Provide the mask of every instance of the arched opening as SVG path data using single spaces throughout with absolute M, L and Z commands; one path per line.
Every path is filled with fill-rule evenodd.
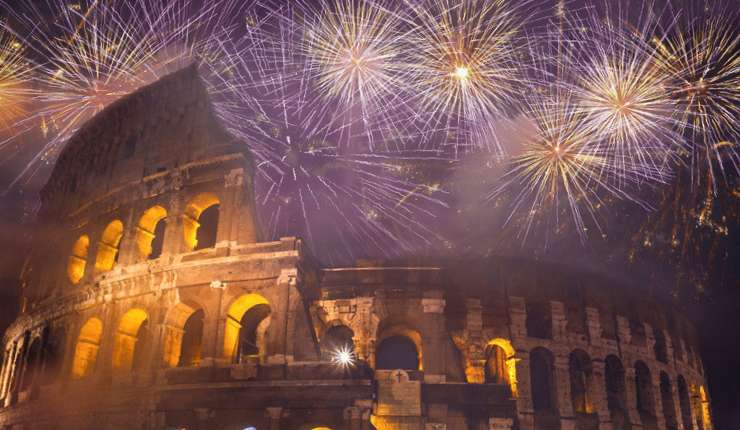
M 677 379 L 677 386 L 682 423 L 685 430 L 690 430 L 692 427 L 691 406 L 689 392 L 688 387 L 685 380 L 680 374 Z
M 148 317 L 147 313 L 141 309 L 136 308 L 130 310 L 124 314 L 120 321 L 114 340 L 114 346 L 112 358 L 114 370 L 122 373 L 144 369 L 146 365 L 146 355 L 148 351 L 150 340 Z
M 663 363 L 668 363 L 667 348 L 665 336 L 663 330 L 656 328 L 653 332 L 655 341 L 654 346 L 654 353 L 657 360 Z
M 657 422 L 655 416 L 653 391 L 652 390 L 652 381 L 649 369 L 645 363 L 638 360 L 635 364 L 635 380 L 637 409 L 641 417 L 645 430 L 657 428 Z
M 20 388 L 23 391 L 30 389 L 32 384 L 36 383 L 35 379 L 40 367 L 42 360 L 41 354 L 42 352 L 42 338 L 36 337 L 32 342 L 27 354 L 25 366 L 23 370 Z
M 51 384 L 56 380 L 60 373 L 63 363 L 66 338 L 66 331 L 62 327 L 52 330 L 45 330 L 44 343 L 44 350 L 43 354 L 44 360 L 44 372 L 42 380 L 42 384 Z
M 108 224 L 103 233 L 101 239 L 98 243 L 98 248 L 95 267 L 98 271 L 108 271 L 113 268 L 118 259 L 120 241 L 123 234 L 123 223 L 119 220 L 114 220 Z
M 574 412 L 579 413 L 588 414 L 593 413 L 593 405 L 590 396 L 590 390 L 592 374 L 592 366 L 591 359 L 585 351 L 581 350 L 574 350 L 569 357 L 569 371 L 571 394 L 571 399 Z
M 553 380 L 554 358 L 551 352 L 544 348 L 539 347 L 534 349 L 530 353 L 530 374 L 531 392 L 534 411 L 537 413 L 551 413 L 556 411 L 554 387 Z
M 69 258 L 67 269 L 67 276 L 71 283 L 77 285 L 84 275 L 86 267 L 90 241 L 88 235 L 81 235 L 76 241 L 72 248 L 72 252 Z
M 670 380 L 668 376 L 665 372 L 660 372 L 660 386 L 661 400 L 666 429 L 669 430 L 677 430 L 678 427 L 675 412 L 676 411 L 674 402 L 672 388 Z
M 264 353 L 264 337 L 269 324 L 270 307 L 268 301 L 259 294 L 245 294 L 236 299 L 229 308 L 227 315 L 224 337 L 224 357 L 234 362 L 245 362 L 251 357 L 255 358 Z
M 163 360 L 170 367 L 183 367 L 199 365 L 201 360 L 204 320 L 205 316 L 204 311 L 196 304 L 180 302 L 169 311 L 165 324 Z
M 518 397 L 517 386 L 516 361 L 514 348 L 508 340 L 501 338 L 496 338 L 488 342 L 486 349 L 486 357 L 485 380 L 488 383 L 495 383 L 506 384 L 509 386 L 514 397 Z
M 161 255 L 164 238 L 164 233 L 166 225 L 166 221 L 167 211 L 162 207 L 157 205 L 147 209 L 141 217 L 137 226 L 136 242 L 140 257 L 143 259 L 156 259 Z
M 506 354 L 503 348 L 497 345 L 489 345 L 486 349 L 485 381 L 487 383 L 504 384 L 509 385 L 508 370 L 506 364 Z
M 392 335 L 381 340 L 376 351 L 376 369 L 381 370 L 401 369 L 406 370 L 419 370 L 420 364 L 420 357 L 416 345 L 409 337 L 402 335 Z
M 217 196 L 211 193 L 202 193 L 193 198 L 186 208 L 183 216 L 184 238 L 188 250 L 195 250 L 207 248 L 215 246 L 219 215 L 220 202 Z
M 335 359 L 338 353 L 343 351 L 353 355 L 355 347 L 353 339 L 354 333 L 350 328 L 344 325 L 335 325 L 325 330 L 320 341 L 321 359 L 327 361 L 331 361 Z
M 102 321 L 97 318 L 89 318 L 81 328 L 75 348 L 75 353 L 72 365 L 72 376 L 76 379 L 82 379 L 92 374 L 96 367 L 98 351 L 99 351 L 103 327 Z
M 528 336 L 545 339 L 552 339 L 551 304 L 546 301 L 528 301 L 525 303 L 526 311 L 526 327 Z
M 202 351 L 202 342 L 204 319 L 204 313 L 201 308 L 192 314 L 185 323 L 180 355 L 178 363 L 178 367 L 197 366 L 200 364 Z
M 607 404 L 613 424 L 614 430 L 625 430 L 630 428 L 627 412 L 625 377 L 625 372 L 621 361 L 615 355 L 608 355 L 605 361 L 605 382 L 607 398 Z

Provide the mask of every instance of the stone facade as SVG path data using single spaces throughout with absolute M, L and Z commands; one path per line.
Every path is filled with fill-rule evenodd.
M 22 314 L 4 335 L 0 375 L 0 429 L 314 429 L 600 429 L 711 429 L 708 396 L 692 327 L 678 312 L 596 276 L 534 262 L 493 259 L 425 265 L 373 264 L 343 268 L 318 267 L 296 237 L 263 242 L 254 208 L 251 155 L 217 124 L 196 71 L 190 67 L 132 95 L 104 111 L 71 140 L 44 191 L 36 244 L 24 270 Z M 337 357 L 342 347 L 352 362 Z

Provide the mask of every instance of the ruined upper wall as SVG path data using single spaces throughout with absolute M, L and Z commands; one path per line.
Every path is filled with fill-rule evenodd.
M 58 159 L 50 179 L 42 191 L 42 197 L 45 211 L 63 201 L 69 207 L 80 201 L 87 201 L 125 183 L 159 172 L 163 172 L 202 158 L 237 152 L 247 153 L 246 145 L 230 136 L 220 124 L 212 109 L 207 91 L 198 74 L 196 66 L 192 65 L 170 75 L 125 97 L 108 107 L 87 123 L 72 137 Z

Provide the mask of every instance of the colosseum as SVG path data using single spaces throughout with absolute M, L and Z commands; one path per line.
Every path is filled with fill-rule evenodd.
M 189 66 L 109 106 L 71 138 L 42 193 L 42 204 L 33 250 L 22 272 L 21 315 L 4 334 L 0 378 L 0 428 L 5 429 L 309 430 L 426 429 L 635 429 L 708 430 L 712 428 L 707 390 L 695 332 L 686 317 L 639 288 L 556 265 L 502 258 L 426 263 L 364 261 L 353 267 L 320 267 L 295 236 L 265 242 L 260 231 L 253 188 L 253 163 L 246 143 L 235 140 L 218 122 L 196 68 Z

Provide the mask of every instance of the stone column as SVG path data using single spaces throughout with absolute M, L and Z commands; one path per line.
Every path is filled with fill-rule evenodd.
M 526 307 L 524 298 L 520 297 L 509 296 L 509 306 L 510 330 L 513 344 L 525 339 L 527 335 L 526 328 Z
M 266 360 L 268 364 L 286 364 L 293 361 L 293 338 L 296 315 L 300 302 L 300 295 L 297 287 L 297 269 L 283 269 L 276 282 L 276 299 L 272 305 L 270 328 L 268 332 Z
M 567 321 L 565 313 L 565 307 L 563 303 L 558 301 L 550 301 L 550 306 L 552 319 L 551 320 L 553 339 L 557 341 L 564 341 L 567 337 Z
M 592 360 L 592 373 L 590 383 L 587 388 L 589 398 L 592 404 L 594 412 L 598 413 L 599 421 L 599 430 L 612 430 L 613 426 L 610 412 L 608 408 L 608 403 L 605 376 L 605 362 L 599 358 Z
M 642 422 L 637 407 L 635 372 L 634 366 L 625 366 L 625 395 L 630 423 L 635 426 L 642 426 Z
M 674 414 L 677 424 L 677 430 L 690 430 L 692 429 L 686 429 L 683 424 L 683 416 L 680 404 L 680 399 L 678 393 L 678 382 L 677 378 L 673 378 L 671 385 L 671 394 L 673 401 L 674 409 Z
M 282 407 L 266 407 L 266 413 L 269 421 L 268 430 L 280 430 L 282 413 L 284 412 Z
M 666 430 L 666 421 L 663 412 L 662 397 L 660 387 L 660 369 L 650 368 L 651 375 L 653 403 L 654 407 L 654 412 L 656 419 L 658 430 Z M 650 337 L 652 337 L 652 330 L 650 330 Z M 646 325 L 646 330 L 650 327 Z
M 516 358 L 517 356 L 516 367 L 518 396 L 516 399 L 516 406 L 519 422 L 519 426 L 521 430 L 534 430 L 534 415 L 531 393 L 529 351 L 516 351 Z
M 482 307 L 479 299 L 467 299 L 466 304 L 467 312 L 465 329 L 466 333 L 466 342 L 467 350 L 465 367 L 466 381 L 469 383 L 485 383 L 485 366 L 486 360 L 484 348 L 484 340 L 482 337 Z
M 185 205 L 183 201 L 183 196 L 178 192 L 173 192 L 170 196 L 169 201 L 166 208 L 167 212 L 165 219 L 165 225 L 164 240 L 162 248 L 161 257 L 166 257 L 178 254 L 184 251 L 184 235 L 183 218 Z
M 572 403 L 570 389 L 569 356 L 559 354 L 555 357 L 554 370 L 554 386 L 556 393 L 556 398 L 558 411 L 561 418 L 561 430 L 575 430 L 575 420 Z
M 445 370 L 446 352 L 447 342 L 444 315 L 445 301 L 442 297 L 443 293 L 440 291 L 431 291 L 425 293 L 422 299 L 422 306 L 424 314 L 423 326 L 426 333 L 423 334 L 423 347 L 422 356 L 425 382 L 430 383 L 444 383 L 446 380 Z
M 587 330 L 589 338 L 590 344 L 594 346 L 598 346 L 602 345 L 602 330 L 599 312 L 597 308 L 590 307 L 586 307 L 586 316 Z

